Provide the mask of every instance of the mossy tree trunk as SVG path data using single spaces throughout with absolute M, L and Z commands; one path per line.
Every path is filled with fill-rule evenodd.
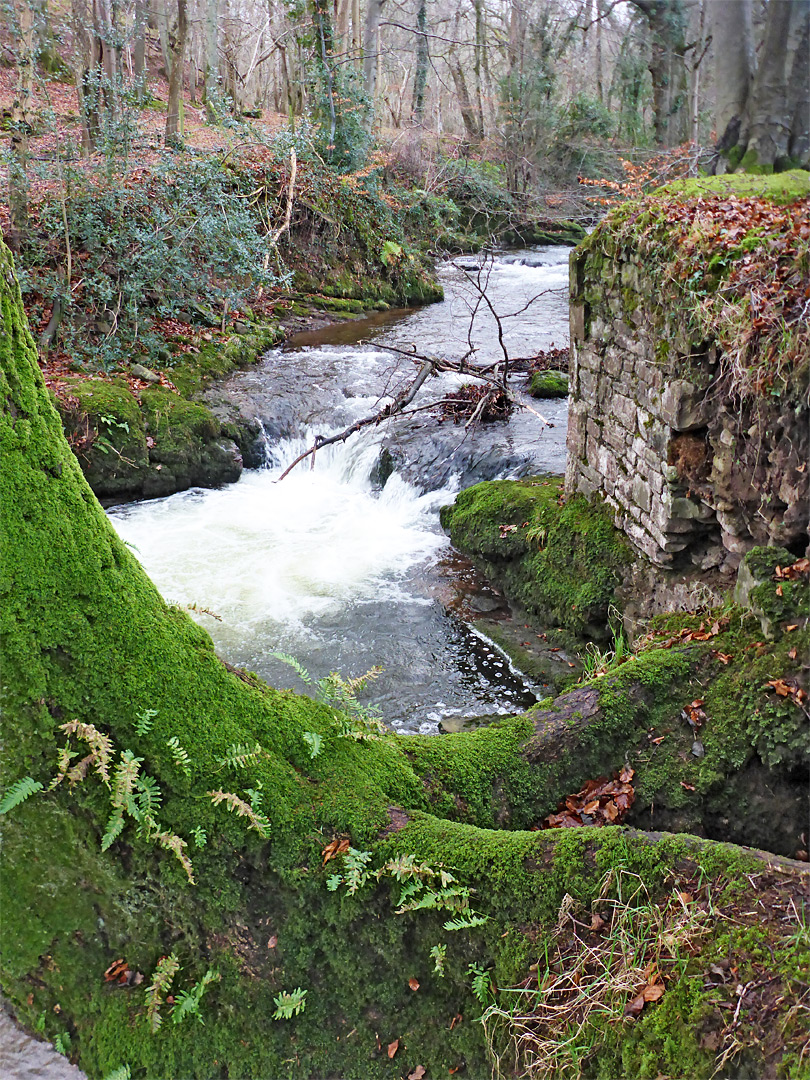
M 588 691 L 564 717 L 515 718 L 489 730 L 439 739 L 352 739 L 333 710 L 225 668 L 207 636 L 185 613 L 166 605 L 111 526 L 78 469 L 42 380 L 8 251 L 0 246 L 0 431 L 3 564 L 0 574 L 0 641 L 3 669 L 2 785 L 7 794 L 26 775 L 44 788 L 3 815 L 1 988 L 32 1026 L 39 1018 L 51 1038 L 69 1031 L 79 1061 L 93 1078 L 127 1063 L 135 1076 L 400 1076 L 421 1064 L 433 1078 L 466 1064 L 471 1077 L 486 1073 L 484 1041 L 468 986 L 468 963 L 491 965 L 501 986 L 518 977 L 535 957 L 541 927 L 553 927 L 562 896 L 594 897 L 610 867 L 624 866 L 657 888 L 676 866 L 702 866 L 709 875 L 751 865 L 736 849 L 612 829 L 514 833 L 481 828 L 503 821 L 527 825 L 596 765 L 593 720 L 601 713 Z M 394 914 L 398 889 L 386 883 L 354 894 L 328 890 L 321 849 L 338 836 L 371 851 L 374 865 L 404 854 L 448 867 L 478 893 L 472 903 L 490 919 L 471 930 L 447 933 L 441 909 Z M 147 992 L 161 957 L 173 952 L 182 967 L 172 986 L 176 1005 L 209 970 L 218 974 L 200 1003 L 206 1024 L 180 1023 L 164 1002 L 159 1028 Z M 617 722 L 602 758 L 619 759 L 631 728 L 645 729 L 643 712 L 616 709 Z M 272 1019 L 279 994 L 306 988 L 306 1010 L 291 1020 Z M 445 975 L 434 972 L 430 949 L 446 943 Z M 577 751 L 577 724 L 594 753 L 588 760 Z M 60 746 L 63 778 L 53 789 Z M 318 756 L 311 756 L 312 734 L 322 740 Z M 384 1047 L 400 1039 L 393 1063 Z M 104 974 L 118 960 L 118 981 Z

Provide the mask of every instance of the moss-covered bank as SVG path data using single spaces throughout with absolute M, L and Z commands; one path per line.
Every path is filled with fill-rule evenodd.
M 511 833 L 489 828 L 504 811 L 527 821 L 552 798 L 545 758 L 561 739 L 542 730 L 553 718 L 518 718 L 486 731 L 424 744 L 366 737 L 358 721 L 229 669 L 216 658 L 209 637 L 182 612 L 168 608 L 108 523 L 66 442 L 40 375 L 6 250 L 1 249 L 0 428 L 3 564 L 0 573 L 0 644 L 3 668 L 3 867 L 1 987 L 23 1018 L 52 1035 L 71 1033 L 71 1052 L 94 1079 L 126 1063 L 135 1077 L 395 1077 L 422 1067 L 430 1078 L 464 1067 L 472 1077 L 488 1073 L 487 1054 L 470 985 L 470 962 L 505 986 L 541 954 L 566 893 L 586 905 L 597 896 L 611 867 L 640 875 L 654 896 L 670 891 L 683 872 L 722 884 L 755 874 L 766 864 L 748 852 L 683 837 L 650 837 L 619 829 Z M 368 849 L 374 866 L 407 854 L 435 869 L 442 863 L 476 893 L 470 903 L 489 920 L 455 932 L 443 927 L 464 896 L 400 915 L 395 872 L 407 882 L 437 882 L 423 866 L 400 862 L 376 885 L 330 891 L 323 850 L 334 836 Z M 651 1077 L 679 1050 L 710 1072 L 718 1053 L 688 1030 L 671 1032 L 664 1047 L 653 1009 L 633 1030 L 634 1049 L 621 1073 L 630 1076 L 640 1053 Z M 667 992 L 700 1005 L 700 977 L 726 929 L 716 925 L 693 954 L 693 968 L 672 975 Z M 204 1026 L 179 1006 L 209 972 L 218 974 L 198 1000 Z M 306 1010 L 285 1021 L 283 994 L 306 989 Z M 160 995 L 160 957 L 173 955 L 182 968 Z M 631 740 L 643 731 L 644 714 L 625 711 L 618 722 Z M 780 871 L 792 896 L 801 889 L 799 869 L 785 862 Z M 604 1043 L 604 1067 L 615 1072 L 616 1046 Z M 799 979 L 779 958 L 773 970 L 780 980 Z M 436 945 L 446 945 L 443 975 L 434 970 Z M 682 662 L 672 650 L 665 659 L 674 676 Z M 787 1058 L 776 1071 L 800 1074 Z
M 540 476 L 517 481 L 486 481 L 463 491 L 452 505 L 442 509 L 441 522 L 457 548 L 481 561 L 488 572 L 503 587 L 508 597 L 543 623 L 597 639 L 606 635 L 609 611 L 622 570 L 631 561 L 632 549 L 615 526 L 607 509 L 580 496 L 563 501 L 561 476 Z

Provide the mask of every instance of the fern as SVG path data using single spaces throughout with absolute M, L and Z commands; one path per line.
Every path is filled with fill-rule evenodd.
M 238 815 L 249 819 L 249 826 L 265 838 L 269 836 L 271 825 L 270 821 L 263 815 L 256 812 L 254 808 L 234 794 L 218 790 L 208 792 L 215 806 L 224 802 L 230 811 L 236 811 Z
M 490 974 L 482 965 L 475 963 L 471 963 L 468 967 L 468 972 L 472 977 L 472 990 L 475 996 L 482 1005 L 486 1005 L 492 996 L 492 982 Z
M 162 801 L 162 793 L 156 780 L 147 774 L 140 774 L 136 780 L 138 814 L 140 818 L 153 817 L 155 812 L 160 808 Z
M 133 817 L 138 817 L 138 811 L 134 795 L 139 772 L 143 759 L 137 757 L 129 750 L 123 750 L 120 755 L 120 760 L 114 771 L 111 801 L 114 807 L 125 809 Z
M 192 836 L 197 848 L 204 848 L 207 842 L 207 835 L 205 831 L 202 827 L 199 826 L 192 830 Z
M 445 974 L 446 953 L 447 947 L 445 944 L 437 944 L 431 948 L 429 956 L 434 962 L 434 973 L 443 978 Z
M 300 678 L 308 685 L 312 683 L 312 678 L 309 673 L 297 659 L 291 655 L 280 652 L 274 652 L 271 655 L 293 668 Z
M 128 1064 L 125 1064 L 118 1067 L 111 1072 L 106 1074 L 103 1080 L 131 1080 L 131 1071 Z
M 84 780 L 90 767 L 95 762 L 95 754 L 91 752 L 83 758 L 67 772 L 67 779 L 71 786 Z M 70 754 L 72 758 L 76 754 Z
M 71 1038 L 69 1032 L 57 1034 L 54 1040 L 54 1047 L 58 1053 L 66 1057 L 69 1057 L 71 1046 Z
M 59 726 L 69 736 L 73 734 L 87 743 L 90 747 L 97 772 L 107 786 L 110 786 L 109 768 L 114 751 L 113 743 L 110 737 L 103 734 L 93 724 L 87 724 L 77 720 L 73 720 Z
M 191 761 L 187 752 L 182 746 L 175 735 L 167 741 L 167 745 L 170 751 L 176 765 L 184 772 L 187 777 L 191 777 Z
M 189 990 L 179 992 L 176 996 L 176 1002 L 172 1011 L 172 1021 L 176 1024 L 182 1023 L 188 1016 L 195 1015 L 200 1023 L 204 1023 L 200 1010 L 200 1002 L 207 988 L 212 982 L 220 980 L 221 976 L 214 970 L 209 969 L 199 981 Z
M 24 777 L 8 788 L 0 804 L 0 815 L 7 813 L 44 788 L 42 784 L 30 777 Z
M 456 931 L 480 926 L 489 921 L 489 917 L 471 911 L 469 914 L 448 920 L 444 924 L 444 928 L 449 931 Z
M 167 995 L 174 977 L 180 969 L 180 964 L 175 954 L 172 953 L 168 956 L 161 957 L 152 976 L 152 984 L 145 990 L 146 1004 L 146 1013 L 150 1029 L 154 1034 L 158 1031 L 162 1023 L 160 1008 Z
M 283 991 L 278 995 L 274 997 L 274 1001 L 276 1008 L 272 1015 L 272 1019 L 290 1019 L 304 1011 L 307 991 L 299 987 L 292 991 Z
M 259 756 L 263 753 L 263 749 L 258 742 L 253 748 L 246 744 L 232 744 L 228 749 L 224 757 L 219 759 L 219 763 L 221 767 L 228 767 L 236 769 L 241 769 L 246 767 L 247 765 L 255 763 Z
M 314 732 L 304 731 L 303 738 L 309 747 L 310 757 L 313 759 L 319 755 L 321 751 L 323 743 L 322 735 Z
M 125 821 L 122 809 L 119 808 L 113 811 L 108 821 L 106 830 L 102 838 L 101 845 L 102 852 L 107 850 L 122 832 L 125 826 Z
M 146 709 L 141 712 L 136 714 L 136 719 L 135 726 L 136 734 L 140 737 L 145 736 L 151 729 L 155 718 L 158 714 L 158 710 L 152 709 Z
M 187 842 L 173 832 L 162 830 L 157 822 L 151 818 L 147 818 L 148 834 L 149 839 L 153 840 L 166 850 L 171 851 L 180 863 L 186 873 L 189 883 L 193 885 L 196 883 L 193 872 L 193 866 L 185 851 L 188 846 Z

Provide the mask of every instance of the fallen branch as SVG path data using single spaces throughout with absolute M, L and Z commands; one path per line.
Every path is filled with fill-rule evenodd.
M 343 442 L 353 434 L 367 426 L 379 424 L 383 420 L 401 413 L 414 398 L 429 375 L 435 372 L 435 361 L 425 359 L 416 378 L 409 388 L 397 395 L 394 400 L 376 413 L 355 422 L 341 432 L 328 437 L 316 436 L 314 445 L 296 457 L 281 475 L 276 482 L 280 482 L 302 461 L 324 447 L 339 442 Z

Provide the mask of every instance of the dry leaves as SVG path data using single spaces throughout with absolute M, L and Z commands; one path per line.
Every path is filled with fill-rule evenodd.
M 113 962 L 106 970 L 103 977 L 105 982 L 110 983 L 114 983 L 119 986 L 128 987 L 136 986 L 143 982 L 144 977 L 142 973 L 131 969 L 125 959 L 121 958 Z
M 350 842 L 348 838 L 339 839 L 335 837 L 322 851 L 323 861 L 322 865 L 326 865 L 327 862 L 336 857 L 347 853 L 350 846 Z
M 628 764 L 611 778 L 601 778 L 587 782 L 581 791 L 566 798 L 555 813 L 547 816 L 540 824 L 539 829 L 585 826 L 600 826 L 621 824 L 635 800 L 635 792 L 631 782 L 635 772 Z
M 810 575 L 810 558 L 803 558 L 786 567 L 776 566 L 773 577 L 779 580 L 794 580 L 802 576 L 806 576 Z
M 417 1065 L 413 1071 L 408 1074 L 408 1080 L 421 1080 L 426 1075 L 426 1071 L 425 1067 L 421 1065 Z
M 794 683 L 779 678 L 770 680 L 764 685 L 763 689 L 771 689 L 779 696 L 785 698 L 790 698 L 794 703 L 803 708 L 808 699 L 808 695 L 806 691 Z
M 387 1055 L 389 1059 L 393 1059 L 397 1052 L 399 1048 L 399 1038 L 388 1044 L 387 1051 Z
M 412 977 L 408 980 L 408 984 L 411 990 L 415 992 L 419 990 L 420 984 L 416 978 Z
M 702 726 L 707 719 L 707 717 L 702 707 L 705 703 L 703 699 L 698 699 L 685 706 L 681 713 L 682 718 L 685 719 L 694 730 Z

